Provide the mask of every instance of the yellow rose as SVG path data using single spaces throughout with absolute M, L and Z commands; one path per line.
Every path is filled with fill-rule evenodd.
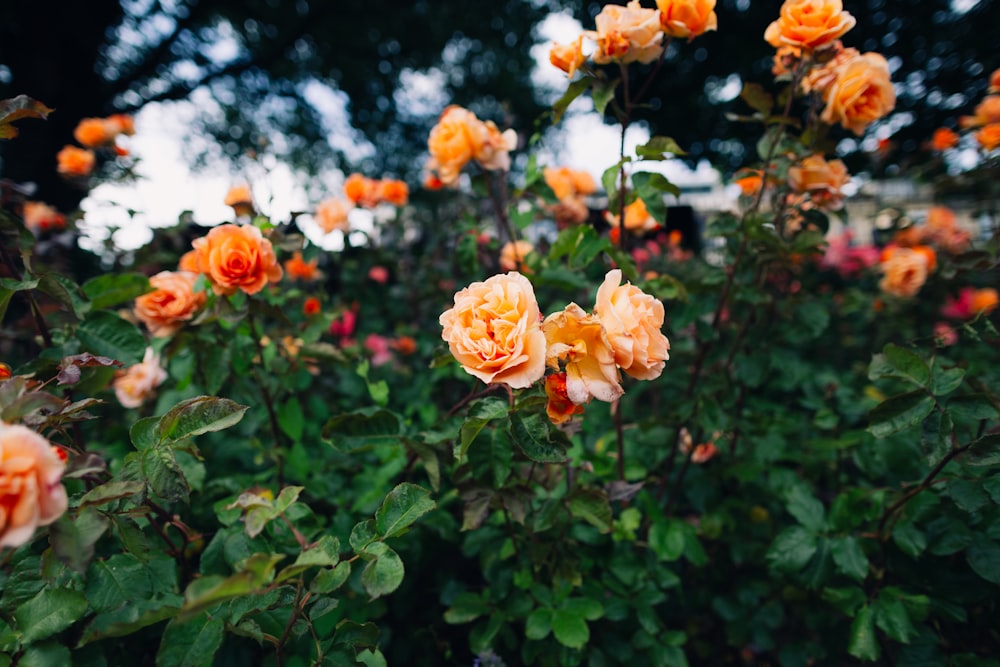
M 678 38 L 692 39 L 708 31 L 717 30 L 717 16 L 715 12 L 716 0 L 657 0 L 656 3 L 661 13 L 660 18 L 662 28 L 665 33 Z
M 662 40 L 663 34 L 660 23 L 660 14 L 658 10 L 642 8 L 638 0 L 633 0 L 624 7 L 612 4 L 606 5 L 595 18 L 596 31 L 586 33 L 597 42 L 597 50 L 593 56 L 594 63 L 606 64 L 613 61 L 625 64 L 637 61 L 646 64 L 658 58 L 663 50 Z
M 540 324 L 541 316 L 531 283 L 522 275 L 516 272 L 492 276 L 484 282 L 476 282 L 461 290 L 454 296 L 454 306 L 443 313 L 439 319 L 442 329 L 442 338 L 448 343 L 450 351 L 466 372 L 488 384 L 504 383 L 513 388 L 526 388 L 541 378 L 545 370 L 546 342 Z
M 774 47 L 791 46 L 810 50 L 826 46 L 843 35 L 855 26 L 856 20 L 852 15 L 844 11 L 841 0 L 786 0 L 781 7 L 779 18 L 768 26 L 764 36 L 765 40 Z
M 895 108 L 896 95 L 891 81 L 888 63 L 882 55 L 871 52 L 855 56 L 838 69 L 836 78 L 823 95 L 826 106 L 821 115 L 821 119 L 828 124 L 838 123 L 860 136 L 870 123 L 883 117 Z
M 602 323 L 618 364 L 625 373 L 634 378 L 644 380 L 654 379 L 661 374 L 669 355 L 670 343 L 661 330 L 664 320 L 664 308 L 660 301 L 628 283 L 621 285 L 622 273 L 619 268 L 608 272 L 598 292 L 594 312 Z
M 0 547 L 18 547 L 29 540 L 37 527 L 51 524 L 67 510 L 67 495 L 61 479 L 65 466 L 64 457 L 41 435 L 22 425 L 13 425 L 0 422 Z
M 576 405 L 588 402 L 592 398 L 607 402 L 617 400 L 624 392 L 621 386 L 615 355 L 600 319 L 583 311 L 576 303 L 570 303 L 565 310 L 547 317 L 542 327 L 548 344 L 547 359 L 550 366 L 558 370 L 560 361 L 565 362 L 567 396 Z

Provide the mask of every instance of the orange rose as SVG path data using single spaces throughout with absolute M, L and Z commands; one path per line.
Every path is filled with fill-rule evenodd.
M 632 231 L 650 231 L 659 227 L 659 223 L 649 214 L 646 206 L 642 199 L 637 199 L 625 207 L 625 228 Z M 614 215 L 609 212 L 605 217 L 607 221 L 612 227 L 617 228 L 620 224 L 618 215 Z
M 545 376 L 545 390 L 547 399 L 546 410 L 547 415 L 552 423 L 557 425 L 566 424 L 575 414 L 582 414 L 585 410 L 583 406 L 574 404 L 569 398 L 567 388 L 567 373 L 561 372 Z
M 1000 147 L 1000 122 L 995 122 L 985 125 L 976 135 L 977 140 L 984 150 L 991 151 Z
M 82 149 L 71 145 L 67 145 L 57 153 L 57 172 L 63 175 L 73 177 L 79 177 L 88 176 L 93 170 L 96 160 L 95 154 L 90 150 Z
M 409 191 L 407 185 L 404 181 L 392 179 L 383 179 L 378 182 L 377 193 L 378 200 L 385 202 L 397 207 L 405 206 L 408 202 Z
M 854 26 L 856 21 L 852 15 L 844 11 L 841 0 L 786 0 L 781 7 L 779 18 L 768 26 L 764 35 L 765 40 L 775 48 L 788 45 L 810 50 L 825 46 L 842 36 Z
M 580 195 L 588 195 L 596 192 L 596 185 L 592 176 L 587 171 L 577 170 L 566 167 L 555 168 L 547 167 L 543 171 L 544 180 L 553 191 L 557 199 L 561 200 Z
M 407 356 L 415 353 L 418 349 L 416 340 L 412 337 L 403 335 L 390 342 L 390 347 L 405 356 Z
M 66 223 L 65 217 L 54 208 L 41 202 L 26 201 L 23 206 L 23 217 L 25 225 L 28 229 L 34 232 L 43 232 L 52 229 L 60 229 L 65 227 Z
M 121 405 L 127 408 L 135 408 L 141 406 L 145 401 L 153 396 L 157 387 L 166 379 L 167 374 L 160 366 L 158 357 L 151 348 L 147 348 L 142 362 L 118 373 L 112 383 L 112 387 Z
M 822 97 L 835 81 L 841 68 L 855 58 L 861 55 L 856 48 L 844 48 L 839 40 L 834 40 L 823 52 L 831 56 L 821 64 L 808 69 L 801 82 L 801 87 L 804 93 L 816 93 Z
M 860 136 L 870 123 L 883 117 L 895 107 L 896 96 L 890 77 L 888 64 L 884 57 L 876 53 L 865 53 L 851 59 L 837 70 L 837 79 L 827 88 L 823 97 L 826 105 L 820 117 L 827 124 L 838 123 Z
M 910 298 L 916 295 L 926 281 L 929 271 L 928 257 L 926 253 L 910 248 L 896 248 L 887 255 L 883 252 L 883 260 L 880 268 L 884 274 L 880 284 L 880 289 L 887 294 L 902 298 Z
M 200 273 L 197 250 L 192 249 L 181 256 L 178 265 L 178 270 L 181 271 L 191 272 L 196 274 Z
M 353 207 L 349 201 L 334 198 L 330 198 L 323 201 L 318 205 L 314 215 L 316 222 L 323 231 L 328 234 L 335 230 L 339 230 L 346 231 L 349 227 L 349 213 Z
M 664 310 L 662 302 L 629 283 L 621 286 L 622 274 L 621 269 L 614 269 L 607 273 L 604 281 L 598 290 L 594 312 L 602 323 L 615 354 L 616 361 L 624 372 L 634 378 L 642 380 L 653 380 L 661 374 L 669 355 L 670 343 L 661 330 L 664 320 Z
M 931 140 L 931 146 L 934 151 L 942 152 L 956 146 L 959 142 L 959 135 L 948 128 L 938 128 L 934 133 Z
M 751 174 L 735 180 L 734 183 L 739 186 L 742 195 L 748 197 L 755 196 L 759 191 L 763 182 L 762 176 L 758 174 Z
M 461 290 L 454 296 L 454 306 L 443 313 L 439 319 L 442 329 L 442 338 L 448 343 L 450 351 L 466 372 L 488 384 L 504 383 L 513 388 L 527 388 L 544 375 L 546 359 L 546 340 L 539 323 L 541 316 L 531 283 L 517 271 L 493 276 L 484 282 L 476 282 Z
M 715 11 L 716 0 L 655 0 L 660 12 L 660 20 L 663 31 L 674 37 L 692 39 L 708 31 L 717 30 L 717 17 Z
M 972 313 L 982 313 L 987 314 L 995 310 L 1000 300 L 1000 296 L 995 288 L 985 288 L 975 290 L 972 295 L 971 304 Z
M 307 316 L 312 316 L 321 312 L 321 303 L 319 299 L 315 297 L 308 297 L 303 304 L 303 313 Z
M 232 207 L 237 216 L 252 215 L 254 211 L 253 197 L 249 185 L 243 184 L 232 186 L 228 191 L 224 200 L 225 205 Z
M 134 312 L 137 318 L 145 324 L 154 337 L 165 337 L 173 334 L 186 322 L 192 319 L 195 313 L 205 304 L 207 297 L 204 292 L 193 292 L 198 275 L 190 272 L 175 272 L 163 271 L 151 277 L 150 281 L 153 291 L 136 298 Z
M 631 0 L 625 7 L 611 4 L 604 6 L 602 10 L 595 18 L 596 31 L 585 33 L 597 42 L 597 50 L 593 56 L 594 62 L 600 64 L 615 62 L 626 64 L 637 61 L 646 64 L 658 58 L 663 51 L 662 41 L 663 37 L 658 10 L 641 8 L 639 0 Z
M 790 167 L 788 171 L 788 183 L 792 191 L 798 193 L 809 193 L 811 199 L 815 204 L 836 210 L 842 206 L 843 195 L 841 190 L 850 178 L 847 169 L 843 162 L 839 160 L 826 161 L 821 154 L 815 154 L 805 158 L 797 165 Z
M 290 259 L 285 261 L 284 268 L 290 278 L 296 280 L 313 281 L 319 278 L 320 274 L 318 270 L 318 259 L 314 259 L 308 262 L 304 261 L 301 251 L 295 251 Z
M 0 422 L 0 547 L 19 547 L 29 540 L 37 527 L 51 524 L 65 512 L 68 504 L 66 491 L 60 481 L 65 468 L 65 462 L 58 449 L 42 436 L 26 427 Z
M 480 146 L 486 142 L 488 131 L 483 123 L 471 112 L 455 104 L 447 107 L 430 133 L 428 140 L 428 149 L 431 155 L 430 170 L 436 173 L 441 182 L 446 185 L 452 185 L 457 181 L 461 170 L 473 158 Z
M 519 270 L 528 274 L 525 263 L 526 256 L 534 250 L 534 246 L 530 242 L 523 240 L 517 240 L 519 241 L 506 243 L 501 250 L 499 258 L 500 268 L 505 271 L 514 271 Z
M 206 274 L 211 281 L 216 294 L 230 295 L 240 289 L 248 295 L 257 294 L 268 282 L 279 281 L 284 273 L 276 258 L 270 241 L 264 238 L 257 227 L 250 225 L 223 224 L 210 230 L 206 236 L 193 241 L 193 246 L 198 252 L 199 272 Z
M 965 250 L 971 242 L 971 234 L 959 226 L 955 213 L 946 206 L 934 206 L 929 208 L 921 232 L 922 240 L 933 243 L 940 248 L 954 254 Z
M 8 379 L 12 376 L 12 371 L 9 365 L 5 363 L 0 362 L 0 381 Z
M 583 34 L 573 42 L 565 44 L 553 43 L 549 53 L 549 60 L 552 65 L 567 73 L 568 78 L 572 79 L 577 69 L 583 65 L 585 60 L 582 50 L 582 46 Z
M 548 316 L 543 323 L 543 329 L 548 347 L 547 362 L 553 368 L 559 370 L 560 361 L 565 363 L 567 397 L 576 405 L 588 403 L 592 398 L 607 402 L 615 401 L 625 392 L 621 386 L 615 355 L 600 319 L 587 313 L 575 303 L 571 303 L 562 311 Z
M 135 134 L 135 128 L 134 119 L 131 115 L 125 114 L 114 114 L 105 119 L 111 126 L 115 128 L 116 133 L 131 136 Z
M 85 118 L 79 122 L 74 131 L 74 139 L 84 147 L 93 148 L 107 145 L 113 142 L 119 132 L 117 125 L 109 122 L 105 119 L 97 118 Z
M 973 117 L 968 116 L 960 118 L 960 125 L 964 128 L 980 127 L 986 125 L 994 123 L 1000 123 L 1000 95 L 987 95 L 975 109 Z
M 358 173 L 353 173 L 345 180 L 344 187 L 344 193 L 348 200 L 357 205 L 364 207 L 374 207 L 378 202 L 378 196 L 377 194 L 378 182 L 372 179 L 367 178 Z
M 509 152 L 517 148 L 517 133 L 511 129 L 501 132 L 492 120 L 484 123 L 487 132 L 485 142 L 479 146 L 474 155 L 477 162 L 485 169 L 493 171 L 497 170 L 508 171 L 510 167 L 510 159 Z

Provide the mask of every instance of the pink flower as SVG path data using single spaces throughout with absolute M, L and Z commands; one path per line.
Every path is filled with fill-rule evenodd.
M 943 347 L 954 345 L 958 340 L 958 335 L 954 328 L 945 322 L 939 322 L 935 324 L 933 329 L 935 342 L 938 346 Z
M 828 239 L 826 252 L 820 261 L 820 268 L 836 270 L 844 279 L 855 276 L 865 269 L 875 265 L 879 262 L 880 256 L 879 249 L 872 245 L 860 246 L 852 246 L 853 232 L 846 231 L 845 233 Z
M 387 284 L 389 277 L 389 272 L 387 268 L 382 266 L 373 266 L 368 273 L 368 277 L 372 280 L 380 284 Z
M 392 360 L 393 356 L 391 350 L 391 342 L 388 338 L 372 333 L 365 338 L 363 345 L 365 349 L 372 353 L 371 364 L 376 367 L 383 365 Z
M 334 336 L 342 339 L 350 337 L 355 331 L 357 317 L 355 309 L 344 311 L 340 318 L 333 321 L 329 327 L 329 333 Z

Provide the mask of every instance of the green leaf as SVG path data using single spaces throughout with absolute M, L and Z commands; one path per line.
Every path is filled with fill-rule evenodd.
M 581 649 L 586 645 L 590 638 L 589 629 L 584 618 L 572 612 L 560 608 L 553 611 L 551 624 L 553 633 L 557 641 L 568 648 Z
M 636 147 L 636 154 L 641 158 L 647 160 L 663 160 L 675 155 L 682 156 L 686 154 L 673 138 L 664 136 L 653 136 L 647 143 Z
M 225 625 L 222 618 L 209 616 L 205 611 L 192 618 L 188 619 L 173 618 L 167 625 L 164 631 L 156 658 L 157 667 L 198 667 L 204 665 L 211 665 L 215 654 L 221 646 Z
M 80 499 L 79 504 L 81 507 L 89 505 L 100 506 L 118 500 L 130 497 L 142 492 L 145 486 L 139 481 L 123 481 L 121 482 L 109 482 L 95 487 L 89 491 Z
M 397 589 L 404 577 L 404 568 L 403 563 L 396 552 L 387 546 L 376 559 L 369 562 L 361 573 L 361 582 L 366 591 L 372 599 L 391 593 Z
M 918 557 L 927 548 L 927 538 L 925 533 L 919 530 L 911 521 L 897 523 L 893 530 L 892 537 L 897 546 L 905 553 L 914 558 Z
M 670 562 L 678 560 L 684 552 L 685 542 L 685 535 L 681 520 L 671 518 L 664 521 L 657 521 L 649 528 L 648 543 L 650 547 L 660 560 Z
M 963 479 L 952 479 L 947 484 L 947 488 L 948 494 L 958 507 L 967 512 L 976 512 L 989 504 L 990 500 L 981 483 L 979 480 L 974 481 Z
M 875 438 L 884 438 L 888 436 L 915 426 L 930 414 L 934 408 L 934 399 L 921 389 L 892 397 L 877 406 L 870 414 L 870 425 L 868 430 Z
M 804 485 L 797 485 L 790 488 L 786 496 L 786 507 L 791 515 L 795 517 L 798 522 L 811 531 L 818 532 L 825 530 L 827 526 L 823 504 L 810 493 Z
M 375 624 L 369 622 L 365 623 L 360 623 L 350 620 L 343 620 L 338 624 L 334 638 L 334 644 L 344 644 L 354 648 L 373 648 L 377 646 L 380 632 L 378 628 Z
M 809 561 L 817 550 L 817 536 L 813 532 L 798 526 L 787 528 L 778 534 L 765 556 L 773 568 L 781 572 L 791 573 L 802 569 Z
M 322 438 L 330 442 L 336 448 L 348 451 L 377 443 L 398 441 L 400 434 L 400 421 L 394 413 L 381 408 L 365 408 L 333 417 L 327 421 L 322 430 Z
M 965 454 L 965 462 L 974 466 L 990 466 L 1000 463 L 1000 433 L 994 433 L 982 437 L 972 442 Z
M 153 290 L 148 277 L 142 274 L 125 272 L 103 274 L 87 281 L 81 287 L 83 292 L 91 302 L 91 307 L 95 310 L 102 309 L 128 302 Z
M 836 537 L 831 539 L 832 556 L 838 571 L 858 581 L 862 581 L 867 577 L 869 561 L 856 537 L 850 536 L 846 537 Z
M 507 415 L 509 409 L 506 401 L 496 398 L 487 398 L 473 404 L 469 411 L 468 416 L 461 426 L 459 440 L 460 446 L 458 459 L 464 459 L 472 443 L 479 435 L 489 422 Z
M 278 582 L 284 582 L 313 567 L 331 567 L 337 565 L 339 561 L 339 552 L 340 546 L 339 541 L 335 536 L 325 535 L 316 542 L 301 552 L 293 564 L 282 569 L 274 579 Z
M 54 553 L 73 570 L 83 573 L 93 557 L 95 544 L 106 531 L 110 523 L 107 516 L 91 507 L 83 507 L 74 519 L 67 513 L 49 527 L 49 539 Z
M 301 404 L 296 397 L 291 397 L 277 409 L 277 417 L 278 423 L 282 431 L 286 433 L 294 442 L 301 441 L 304 430 L 305 419 Z
M 157 427 L 158 442 L 168 444 L 210 432 L 214 432 L 226 429 L 240 422 L 248 407 L 228 399 L 209 396 L 199 396 L 182 401 L 160 418 Z
M 457 595 L 452 602 L 450 607 L 445 611 L 443 617 L 445 622 L 449 624 L 462 624 L 469 623 L 480 617 L 489 613 L 490 608 L 486 601 L 479 595 L 468 592 L 464 592 Z
M 937 396 L 944 396 L 959 388 L 964 380 L 965 374 L 965 370 L 959 367 L 943 368 L 939 364 L 935 363 L 932 369 L 932 378 L 930 387 L 930 391 Z
M 875 635 L 874 620 L 874 610 L 866 604 L 858 611 L 851 628 L 848 651 L 851 655 L 864 661 L 873 661 L 878 659 L 880 655 L 880 648 Z
M 613 526 L 613 515 L 608 496 L 605 491 L 598 489 L 576 491 L 571 497 L 569 503 L 569 508 L 572 515 L 586 521 L 595 527 L 602 533 L 610 533 Z
M 350 561 L 342 561 L 335 567 L 321 570 L 313 579 L 309 586 L 309 590 L 316 594 L 325 595 L 331 593 L 339 588 L 346 582 L 352 571 L 352 567 Z
M 430 492 L 419 486 L 409 483 L 401 483 L 392 490 L 386 497 L 375 516 L 375 528 L 378 534 L 384 538 L 394 537 L 401 534 L 418 519 L 435 508 L 436 504 L 430 497 Z
M 614 98 L 617 81 L 609 82 L 596 79 L 592 79 L 592 84 L 591 94 L 595 109 L 600 116 L 604 116 L 607 106 Z
M 995 584 L 1000 584 L 1000 545 L 984 537 L 979 537 L 968 549 L 966 553 L 966 560 L 974 572 L 985 580 Z
M 580 616 L 589 621 L 595 621 L 603 617 L 605 612 L 603 605 L 598 600 L 587 597 L 579 597 L 575 598 L 570 598 L 564 601 L 561 608 Z
M 751 108 L 766 116 L 770 114 L 774 106 L 774 97 L 768 92 L 759 83 L 745 83 L 741 91 L 740 96 Z
M 151 571 L 147 565 L 131 554 L 115 554 L 105 560 L 98 560 L 93 563 L 87 573 L 86 596 L 91 606 L 97 611 L 106 611 L 120 606 L 133 600 L 146 600 L 153 594 L 153 585 Z
M 911 639 L 917 632 L 911 622 L 905 606 L 902 601 L 883 592 L 874 603 L 875 624 L 892 639 L 904 643 L 909 643 Z
M 33 598 L 19 606 L 14 612 L 14 618 L 22 634 L 21 641 L 26 645 L 51 636 L 69 627 L 87 611 L 88 602 L 82 593 L 64 588 L 44 588 Z
M 914 351 L 890 343 L 885 346 L 881 355 L 875 355 L 869 368 L 869 379 L 874 380 L 883 377 L 896 377 L 907 381 L 920 387 L 925 387 L 931 379 L 931 370 L 927 363 Z
M 510 416 L 510 430 L 513 441 L 530 460 L 540 463 L 561 463 L 567 460 L 566 452 L 568 448 L 568 442 L 557 442 L 551 433 L 549 420 L 542 414 L 528 414 L 523 417 L 517 412 L 512 412 Z
M 71 664 L 71 660 L 69 648 L 56 642 L 44 642 L 44 643 L 28 647 L 17 662 L 18 667 L 60 667 Z
M 142 451 L 140 455 L 140 466 L 143 476 L 151 491 L 156 495 L 165 500 L 187 502 L 190 491 L 189 485 L 177 460 L 174 451 L 165 447 L 154 447 Z
M 480 434 L 472 443 L 467 452 L 469 466 L 475 478 L 497 489 L 501 488 L 510 473 L 513 457 L 513 446 L 511 442 L 509 433 L 504 429 L 495 429 Z
M 989 395 L 980 393 L 955 396 L 950 398 L 947 405 L 947 409 L 955 419 L 976 420 L 985 420 L 996 419 L 1000 413 Z
M 99 356 L 111 358 L 128 365 L 133 365 L 141 362 L 147 346 L 146 339 L 135 325 L 108 311 L 101 310 L 90 313 L 77 328 L 77 336 L 84 350 Z
M 545 607 L 539 607 L 532 611 L 525 622 L 525 635 L 528 639 L 535 640 L 540 640 L 545 638 L 552 630 L 553 610 Z
M 569 84 L 567 91 L 554 103 L 553 108 L 554 113 L 553 118 L 553 125 L 558 125 L 562 117 L 570 104 L 586 90 L 590 87 L 590 80 L 587 76 Z

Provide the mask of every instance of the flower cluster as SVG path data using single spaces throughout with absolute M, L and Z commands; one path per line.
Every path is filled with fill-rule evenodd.
M 548 167 L 543 170 L 543 175 L 545 182 L 552 190 L 558 202 L 548 208 L 560 228 L 585 222 L 589 215 L 589 210 L 584 198 L 596 192 L 596 184 L 592 176 L 587 172 L 566 167 Z
M 975 130 L 975 135 L 979 144 L 984 151 L 993 151 L 1000 147 L 1000 68 L 991 75 L 989 87 L 990 94 L 983 98 L 975 108 L 972 116 L 964 116 L 958 120 L 962 129 Z
M 565 422 L 593 397 L 610 403 L 622 396 L 621 373 L 643 380 L 655 379 L 661 374 L 669 355 L 670 343 L 661 331 L 664 319 L 663 303 L 628 283 L 622 285 L 622 272 L 616 269 L 608 272 L 598 292 L 593 313 L 588 313 L 574 303 L 542 319 L 531 283 L 521 273 L 509 272 L 472 284 L 455 294 L 454 305 L 440 316 L 442 335 L 453 355 L 466 372 L 488 383 L 503 383 L 513 388 L 528 388 L 544 376 L 546 367 L 555 372 L 545 383 L 550 418 L 557 423 Z
M 517 147 L 517 134 L 512 130 L 500 131 L 492 121 L 482 121 L 472 112 L 455 104 L 446 108 L 429 134 L 428 147 L 430 158 L 426 166 L 429 176 L 424 183 L 432 188 L 455 185 L 464 166 L 473 161 L 487 171 L 508 171 L 510 166 L 509 152 Z
M 74 131 L 74 138 L 83 148 L 67 144 L 57 155 L 57 170 L 61 175 L 72 178 L 90 176 L 97 162 L 97 156 L 94 149 L 106 149 L 119 156 L 127 155 L 128 151 L 115 143 L 119 136 L 130 136 L 136 133 L 132 116 L 121 114 L 117 114 L 104 118 L 87 118 L 80 121 Z
M 553 43 L 549 55 L 550 64 L 567 73 L 569 79 L 586 63 L 587 57 L 583 51 L 584 38 L 594 43 L 594 51 L 589 57 L 597 64 L 618 63 L 623 65 L 634 62 L 650 63 L 661 57 L 665 48 L 665 37 L 676 37 L 690 40 L 709 31 L 717 30 L 716 0 L 656 0 L 657 9 L 643 8 L 638 0 L 631 0 L 626 6 L 607 4 L 595 18 L 595 30 L 585 32 L 570 43 Z
M 343 188 L 343 197 L 335 196 L 325 199 L 318 204 L 314 214 L 314 219 L 323 232 L 328 234 L 336 230 L 345 231 L 349 228 L 349 214 L 357 207 L 371 209 L 384 204 L 399 207 L 405 206 L 409 199 L 409 189 L 404 181 L 389 178 L 377 179 L 368 178 L 358 173 L 352 173 L 346 179 Z

